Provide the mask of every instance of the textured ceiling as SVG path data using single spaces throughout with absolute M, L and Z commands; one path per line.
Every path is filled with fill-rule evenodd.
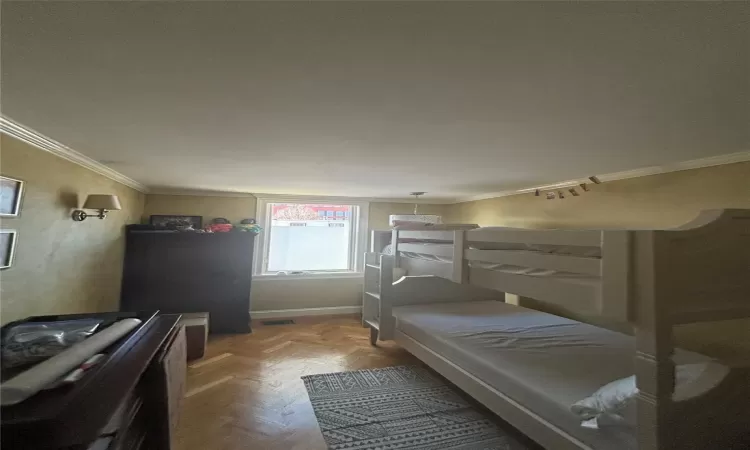
M 468 196 L 579 177 L 750 150 L 749 3 L 509 2 L 324 2 L 3 2 L 2 7 L 2 113 L 63 143 L 150 187 L 231 190 L 254 192 L 399 197 L 413 190 L 429 191 L 428 198 Z

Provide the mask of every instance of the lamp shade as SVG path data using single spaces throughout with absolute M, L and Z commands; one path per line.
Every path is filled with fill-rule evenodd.
M 88 195 L 83 207 L 84 209 L 107 210 L 122 210 L 118 197 L 114 195 L 94 194 L 92 195 Z

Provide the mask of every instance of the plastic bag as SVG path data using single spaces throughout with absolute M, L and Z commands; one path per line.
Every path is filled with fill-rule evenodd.
M 84 340 L 96 332 L 102 323 L 102 319 L 79 319 L 75 320 L 48 322 L 32 322 L 22 323 L 11 327 L 3 336 L 2 347 L 2 360 L 4 368 L 11 368 L 40 362 L 58 354 L 75 344 Z

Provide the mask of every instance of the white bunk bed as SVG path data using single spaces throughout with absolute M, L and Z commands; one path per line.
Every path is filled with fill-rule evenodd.
M 433 255 L 440 249 L 452 248 L 455 233 L 478 228 L 477 224 L 451 224 L 423 225 L 417 224 L 398 226 L 390 230 L 373 230 L 370 240 L 370 252 L 365 253 L 362 313 L 362 324 L 370 329 L 371 344 L 375 344 L 379 336 L 393 336 L 393 320 L 386 320 L 381 324 L 381 317 L 391 318 L 391 311 L 387 302 L 382 302 L 381 297 L 388 294 L 388 288 L 394 283 L 394 267 L 410 275 L 433 274 L 450 277 L 452 266 L 442 261 L 440 256 Z M 419 254 L 420 245 L 428 245 L 428 254 Z M 396 254 L 402 254 L 404 259 L 391 257 Z M 412 253 L 415 249 L 418 253 Z
M 513 425 L 550 450 L 597 449 L 722 449 L 742 438 L 750 438 L 750 372 L 747 368 L 719 365 L 696 382 L 691 393 L 675 390 L 675 364 L 708 358 L 675 349 L 672 338 L 673 325 L 750 317 L 750 211 L 744 210 L 706 211 L 687 225 L 669 230 L 617 231 L 543 231 L 487 228 L 465 231 L 393 231 L 394 256 L 379 255 L 381 265 L 398 265 L 408 269 L 410 275 L 393 282 L 391 269 L 381 279 L 378 311 L 379 339 L 394 340 Z M 578 394 L 623 375 L 635 375 L 638 391 L 633 428 L 614 437 L 609 430 L 583 430 L 575 421 L 575 415 L 555 415 L 550 412 L 571 399 L 565 392 Z M 509 340 L 501 334 L 518 326 L 517 317 L 524 317 L 525 323 L 570 329 L 592 346 L 607 350 L 599 354 L 601 365 L 579 363 L 592 371 L 589 377 L 574 376 L 562 369 L 565 354 L 573 365 L 587 353 L 542 351 L 544 363 L 528 363 L 529 349 L 505 348 Z M 631 326 L 634 337 L 502 302 L 506 293 L 585 316 L 600 317 Z M 489 334 L 495 339 L 489 352 L 470 338 Z M 545 379 L 533 389 L 533 371 L 551 370 L 555 377 Z M 485 319 L 491 322 L 483 330 L 471 329 Z M 541 336 L 541 342 L 557 347 L 551 336 Z M 514 388 L 514 383 L 525 385 L 525 393 Z M 402 243 L 402 238 L 420 240 Z M 461 332 L 461 323 L 469 327 Z

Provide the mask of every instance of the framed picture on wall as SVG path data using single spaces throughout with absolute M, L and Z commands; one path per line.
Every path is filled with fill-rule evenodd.
M 0 216 L 5 217 L 14 217 L 18 216 L 20 212 L 23 190 L 23 181 L 3 176 L 0 176 Z
M 172 228 L 179 227 L 189 223 L 193 229 L 200 229 L 202 226 L 202 216 L 174 215 L 150 215 L 150 225 Z
M 0 230 L 0 269 L 4 269 L 8 268 L 12 265 L 17 238 L 17 232 L 14 230 Z

